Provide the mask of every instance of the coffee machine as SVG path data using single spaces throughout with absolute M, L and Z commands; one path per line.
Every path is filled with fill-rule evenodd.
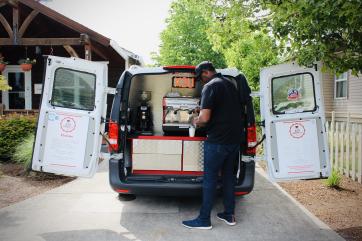
M 192 118 L 198 115 L 196 110 L 199 106 L 200 98 L 195 98 L 188 96 L 180 96 L 178 97 L 163 97 L 163 130 L 166 135 L 169 134 L 188 135 L 188 130 L 191 124 Z
M 153 135 L 153 132 L 152 128 L 153 126 L 152 121 L 152 117 L 151 108 L 148 104 L 148 103 L 151 99 L 151 92 L 149 91 L 142 91 L 139 93 L 138 100 L 140 101 L 140 105 L 137 109 L 136 132 L 139 134 L 144 135 Z

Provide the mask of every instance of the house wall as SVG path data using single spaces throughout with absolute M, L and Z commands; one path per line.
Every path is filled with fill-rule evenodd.
M 349 111 L 352 116 L 361 116 L 357 118 L 362 118 L 362 74 L 358 76 L 354 75 L 349 70 L 348 77 L 348 82 L 347 99 L 335 99 L 334 96 L 335 87 L 334 78 L 334 73 L 331 71 L 327 71 L 322 73 L 322 87 L 323 91 L 326 114 L 327 117 L 330 117 L 332 110 L 336 112 L 337 116 L 346 116 Z

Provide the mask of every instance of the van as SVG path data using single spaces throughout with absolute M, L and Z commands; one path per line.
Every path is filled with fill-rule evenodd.
M 103 137 L 107 140 L 110 155 L 109 164 L 109 177 L 111 188 L 121 195 L 162 195 L 183 196 L 198 195 L 202 194 L 203 168 L 203 144 L 206 139 L 206 131 L 201 128 L 194 133 L 190 125 L 192 117 L 197 114 L 203 84 L 195 78 L 195 66 L 178 66 L 148 67 L 132 66 L 122 74 L 115 90 L 111 111 L 108 118 L 106 118 L 108 88 L 107 83 L 107 64 L 72 58 L 48 56 L 43 87 L 42 99 L 35 139 L 32 161 L 32 170 L 72 176 L 92 177 L 97 170 Z M 319 83 L 319 71 L 313 68 L 304 68 L 291 63 L 273 68 L 264 69 L 261 73 L 261 93 L 252 94 L 244 75 L 236 69 L 221 69 L 217 70 L 238 88 L 243 109 L 243 117 L 240 121 L 243 126 L 243 133 L 240 137 L 240 154 L 235 158 L 234 173 L 236 182 L 235 195 L 244 195 L 252 192 L 255 175 L 255 150 L 257 145 L 255 116 L 251 95 L 260 96 L 264 145 L 265 158 L 268 162 L 269 177 L 273 180 L 310 179 L 328 176 L 330 170 L 326 140 L 324 112 Z M 107 137 L 105 131 L 106 124 L 108 130 Z

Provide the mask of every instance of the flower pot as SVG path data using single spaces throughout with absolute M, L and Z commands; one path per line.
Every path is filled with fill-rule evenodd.
M 30 71 L 32 68 L 32 64 L 24 63 L 20 65 L 21 69 L 24 71 Z
M 2 63 L 0 63 L 0 72 L 3 72 L 6 67 L 6 64 Z

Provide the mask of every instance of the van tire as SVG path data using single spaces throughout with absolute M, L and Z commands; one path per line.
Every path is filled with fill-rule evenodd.
M 118 195 L 118 199 L 121 201 L 131 201 L 136 199 L 136 195 L 132 194 L 125 194 L 119 193 Z

